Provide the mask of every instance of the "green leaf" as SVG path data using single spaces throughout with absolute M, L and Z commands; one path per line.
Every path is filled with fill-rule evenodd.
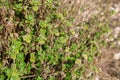
M 43 80 L 39 75 L 36 80 Z
M 31 8 L 35 11 L 38 11 L 39 7 L 40 6 L 34 6 Z
M 39 0 L 30 0 L 30 4 L 34 6 L 36 5 L 40 5 L 41 4 Z
M 15 61 L 16 57 L 16 53 L 12 53 L 11 55 L 10 53 L 10 57 Z
M 22 42 L 17 40 L 14 41 L 14 46 L 18 48 L 22 45 Z
M 19 0 L 17 1 L 22 2 L 24 0 Z
M 11 44 L 10 48 L 10 52 L 7 54 L 10 54 L 10 56 L 15 62 L 16 57 L 20 50 L 20 48 L 22 44 L 22 42 L 17 40 L 13 40 L 13 44 Z
M 30 63 L 29 62 L 24 70 L 24 73 L 27 74 L 29 74 L 31 69 L 32 68 Z
M 39 43 L 42 44 L 40 45 L 45 44 L 45 40 L 41 39 L 40 41 L 39 39 Z
M 26 18 L 28 21 L 33 21 L 34 20 L 34 16 L 32 15 L 27 15 Z
M 46 34 L 46 30 L 44 29 L 40 29 L 40 33 L 44 35 Z
M 39 21 L 39 26 L 43 28 L 46 28 L 47 26 L 47 22 L 42 20 Z
M 66 24 L 67 27 L 71 26 L 73 24 L 71 22 L 67 21 Z
M 78 45 L 75 43 L 73 43 L 70 47 L 70 51 L 74 51 L 77 50 Z
M 11 67 L 11 73 L 10 80 L 20 80 L 19 73 L 16 68 L 16 64 L 12 64 Z
M 38 41 L 41 45 L 46 43 L 44 42 L 48 39 L 44 36 L 46 35 L 41 35 L 36 39 L 37 43 Z
M 30 60 L 33 64 L 35 61 L 35 53 L 31 53 L 30 56 Z
M 49 59 L 48 57 L 49 63 L 51 63 L 53 65 L 57 64 L 57 62 L 56 57 L 52 54 L 48 54 Z
M 91 62 L 93 61 L 93 57 L 88 57 L 88 61 Z
M 46 53 L 47 52 L 43 51 L 38 53 L 39 55 L 39 60 L 42 61 L 46 60 L 47 58 Z
M 21 62 L 19 65 L 19 69 L 22 74 L 24 71 L 24 67 L 25 69 L 26 63 L 25 62 Z
M 12 64 L 11 67 L 13 71 L 16 71 L 16 64 Z
M 65 80 L 71 80 L 71 73 L 70 72 L 66 74 Z
M 25 35 L 23 36 L 23 40 L 27 42 L 27 43 L 31 43 L 32 37 L 30 34 Z
M 64 44 L 67 42 L 68 38 L 69 37 L 60 37 L 59 39 L 58 37 L 58 42 Z
M 3 66 L 1 62 L 0 61 L 0 70 Z
M 54 35 L 59 36 L 60 35 L 59 31 L 55 29 L 54 32 L 53 30 Z
M 58 49 L 62 48 L 62 44 L 60 44 L 56 43 L 55 45 L 54 43 L 54 48 L 53 46 L 54 50 L 58 50 Z
M 47 5 L 48 4 L 50 4 L 54 1 L 52 0 L 46 0 Z
M 22 11 L 23 10 L 22 5 L 22 3 L 18 3 L 20 4 L 15 4 L 14 9 L 17 11 Z
M 21 80 L 19 76 L 17 75 L 18 76 L 13 76 L 9 79 L 12 80 Z
M 50 76 L 49 80 L 54 80 L 54 77 L 52 76 Z
M 22 61 L 24 61 L 25 57 L 24 58 L 24 53 L 23 52 L 19 52 L 21 53 L 17 54 L 17 60 Z
M 99 38 L 101 35 L 100 31 L 99 33 L 98 31 L 95 35 L 95 37 Z
M 3 28 L 3 26 L 0 26 L 0 32 Z
M 0 75 L 0 80 L 5 80 L 5 75 Z
M 5 74 L 9 77 L 7 78 L 11 77 L 12 72 L 11 69 L 6 68 L 5 70 Z

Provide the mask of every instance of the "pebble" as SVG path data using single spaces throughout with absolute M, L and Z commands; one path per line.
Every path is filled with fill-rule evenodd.
M 120 51 L 119 53 L 117 53 L 114 55 L 114 59 L 117 60 L 119 60 L 120 58 Z
M 97 76 L 96 75 L 95 80 L 99 80 L 99 76 Z

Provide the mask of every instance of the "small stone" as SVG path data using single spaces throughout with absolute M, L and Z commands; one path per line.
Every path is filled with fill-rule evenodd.
M 119 60 L 120 58 L 120 51 L 118 54 L 117 52 L 114 56 L 114 59 Z
M 99 76 L 97 76 L 96 75 L 95 80 L 99 80 Z
M 120 41 L 119 39 L 118 44 L 120 47 Z

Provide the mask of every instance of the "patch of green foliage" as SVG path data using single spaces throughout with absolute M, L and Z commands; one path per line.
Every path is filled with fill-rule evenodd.
M 83 76 L 83 74 L 87 68 L 86 66 L 88 66 L 93 62 L 95 55 L 99 53 L 98 52 L 99 47 L 103 45 L 102 43 L 103 41 L 101 38 L 102 35 L 107 32 L 108 28 L 108 23 L 103 24 L 101 23 L 104 23 L 99 21 L 97 16 L 92 19 L 91 21 L 82 23 L 77 27 L 81 28 L 77 31 L 73 29 L 72 29 L 74 25 L 73 26 L 72 20 L 68 19 L 64 13 L 64 12 L 60 13 L 57 9 L 59 1 L 55 0 L 11 0 L 11 2 L 8 1 L 10 0 L 0 1 L 0 5 L 4 6 L 9 11 L 14 11 L 13 15 L 9 15 L 11 14 L 6 12 L 5 16 L 9 20 L 13 20 L 14 25 L 11 32 L 7 31 L 6 31 L 5 35 L 8 37 L 7 42 L 8 46 L 6 46 L 4 40 L 0 38 L 1 43 L 0 44 L 4 45 L 4 52 L 0 53 L 4 56 L 0 62 L 0 80 L 60 80 L 71 80 L 73 76 L 77 77 L 73 80 L 76 80 Z M 5 24 L 1 24 L 3 25 L 0 25 L 0 32 L 2 32 L 7 29 L 5 29 Z M 75 35 L 79 35 L 76 38 Z M 8 35 L 11 34 L 11 36 Z M 93 30 L 96 29 L 95 31 Z M 16 34 L 17 36 L 14 35 Z

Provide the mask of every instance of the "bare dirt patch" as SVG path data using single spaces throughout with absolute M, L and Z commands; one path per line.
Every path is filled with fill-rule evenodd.
M 103 3 L 107 5 L 110 5 L 110 8 L 114 10 L 115 12 L 116 13 L 112 16 L 111 17 L 111 21 L 110 19 L 111 23 L 111 24 L 110 28 L 111 26 L 111 31 L 112 31 L 108 37 L 110 37 L 112 34 L 112 38 L 109 42 L 108 40 L 109 45 L 110 43 L 109 47 L 109 48 L 101 48 L 101 50 L 100 50 L 102 54 L 101 55 L 97 60 L 97 63 L 96 63 L 99 68 L 100 68 L 100 72 L 97 74 L 97 78 L 94 79 L 97 80 L 120 80 L 120 59 L 119 55 L 120 51 L 120 47 L 119 43 L 120 37 L 120 31 L 118 31 L 118 28 L 120 28 L 120 8 L 119 3 L 120 5 L 120 0 L 103 0 Z M 111 47 L 112 45 L 112 48 L 110 48 Z
M 101 57 L 99 57 L 97 65 L 98 65 L 98 68 L 99 66 L 101 70 L 99 74 L 99 80 L 119 80 L 120 78 L 120 60 L 118 59 L 119 60 L 114 59 L 114 55 L 119 51 L 117 49 L 113 49 L 105 48 L 100 50 L 102 51 L 102 53 Z

